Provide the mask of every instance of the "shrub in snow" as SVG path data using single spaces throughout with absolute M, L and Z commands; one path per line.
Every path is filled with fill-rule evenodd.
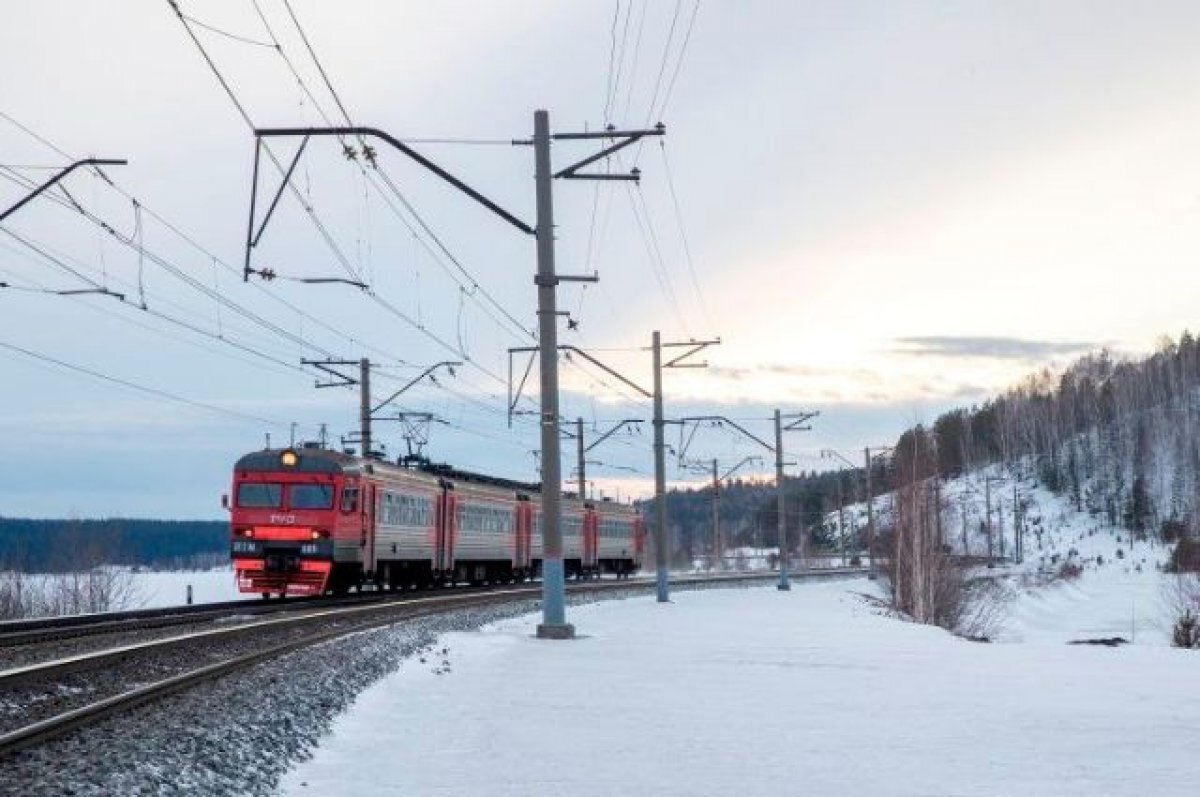
M 1188 538 L 1178 540 L 1166 566 L 1167 572 L 1182 573 L 1189 573 L 1200 572 L 1200 543 Z
M 1079 578 L 1083 572 L 1083 568 L 1081 565 L 1071 561 L 1066 561 L 1061 566 L 1058 573 L 1059 577 L 1065 580 L 1073 580 Z
M 1197 627 L 1197 619 L 1190 611 L 1186 611 L 1176 622 L 1173 630 L 1172 643 L 1174 647 L 1190 649 L 1200 647 L 1200 631 Z
M 1117 549 L 1116 554 L 1116 558 L 1119 559 L 1123 559 L 1125 555 L 1123 549 Z

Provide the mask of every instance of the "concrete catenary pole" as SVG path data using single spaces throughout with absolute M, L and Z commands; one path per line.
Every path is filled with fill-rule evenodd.
M 565 639 L 574 637 L 574 627 L 565 621 L 564 570 L 561 524 L 561 467 L 559 437 L 558 366 L 555 256 L 549 121 L 547 110 L 537 110 L 534 115 L 534 137 L 537 220 L 536 225 L 538 309 L 540 374 L 543 565 L 542 574 L 543 598 L 543 620 L 536 631 L 539 638 Z
M 654 330 L 652 336 L 654 457 L 655 461 L 655 551 L 657 590 L 657 602 L 669 602 L 669 580 L 667 534 L 667 511 L 665 493 L 665 455 L 661 350 L 661 338 L 659 330 Z
M 577 460 L 578 486 L 578 494 L 579 500 L 586 500 L 586 476 L 585 449 L 583 433 L 583 418 L 577 418 L 576 425 Z
M 712 509 L 713 513 L 712 521 L 713 525 L 713 566 L 719 568 L 722 562 L 722 546 L 721 542 L 719 513 L 720 501 L 720 489 L 718 469 L 718 461 L 715 457 L 711 463 L 712 467 L 713 491 Z
M 992 517 L 990 488 L 991 480 L 985 476 L 985 521 L 987 544 L 987 560 L 989 567 L 992 563 L 994 554 L 993 547 L 993 536 Z
M 371 410 L 370 387 L 370 360 L 364 357 L 360 362 L 360 434 L 362 454 L 363 458 L 370 458 L 372 451 Z
M 780 569 L 778 589 L 784 591 L 790 590 L 790 584 L 788 568 L 788 548 L 786 526 L 784 487 L 784 463 L 782 422 L 780 409 L 775 409 L 774 414 L 775 436 L 777 502 L 777 525 L 779 545 L 779 557 Z
M 875 543 L 875 529 L 873 503 L 871 448 L 867 447 L 864 451 L 865 455 L 864 467 L 867 510 L 867 549 L 869 568 L 868 576 L 871 580 L 876 578 Z

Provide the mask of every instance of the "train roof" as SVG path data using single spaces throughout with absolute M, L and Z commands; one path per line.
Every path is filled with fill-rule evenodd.
M 350 474 L 371 473 L 375 468 L 420 473 L 458 483 L 478 484 L 533 495 L 540 494 L 542 484 L 508 479 L 454 468 L 450 465 L 421 461 L 399 464 L 379 459 L 368 459 L 326 448 L 300 446 L 286 449 L 265 449 L 247 454 L 238 459 L 234 467 L 237 472 L 270 472 L 284 470 L 303 473 Z M 280 459 L 288 451 L 295 453 L 297 460 L 294 465 L 284 466 Z M 585 503 L 621 508 L 620 503 L 603 500 L 589 500 Z M 570 500 L 580 500 L 576 497 L 564 496 Z
M 360 462 L 359 458 L 328 449 L 311 448 L 298 448 L 294 449 L 267 449 L 246 454 L 237 460 L 234 467 L 236 471 L 266 472 L 284 470 L 308 473 L 331 473 L 335 474 L 357 470 Z M 286 467 L 281 462 L 282 456 L 290 450 L 298 457 L 295 465 Z

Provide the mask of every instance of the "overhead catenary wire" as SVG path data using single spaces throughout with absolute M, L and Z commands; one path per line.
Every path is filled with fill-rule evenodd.
M 704 316 L 706 323 L 712 328 L 712 318 L 698 278 L 686 229 L 665 146 L 660 141 L 660 150 L 664 167 L 664 171 L 673 207 L 678 230 L 682 241 L 685 260 L 698 303 Z
M 696 0 L 690 17 L 683 40 L 670 81 L 669 81 L 657 114 L 660 119 L 664 115 L 684 61 L 684 57 L 689 45 L 693 29 L 699 12 L 701 0 Z M 653 116 L 653 108 L 650 112 Z
M 283 427 L 284 423 L 191 399 L 166 391 L 109 375 L 90 368 L 58 359 L 49 355 L 0 340 L 0 348 L 19 354 L 32 359 L 99 380 L 131 389 L 144 394 L 205 410 L 275 427 Z
M 218 314 L 218 332 L 216 336 L 228 345 L 238 347 L 236 343 L 221 333 L 219 315 L 221 306 L 231 309 L 272 334 L 281 335 L 293 343 L 308 347 L 327 356 L 332 356 L 329 350 L 312 344 L 264 319 L 260 321 L 258 315 L 245 310 L 230 299 L 215 284 L 211 290 L 204 286 L 202 293 L 215 302 Z M 148 252 L 142 242 L 134 242 L 124 237 L 102 219 L 75 202 L 69 203 L 48 193 L 48 198 L 66 208 L 76 211 L 89 221 L 109 233 L 127 246 L 136 247 L 140 271 Z M 160 222 L 175 234 L 208 257 L 213 264 L 219 265 L 232 273 L 240 275 L 239 271 L 207 250 L 134 197 L 125 192 L 117 185 L 110 183 L 112 187 L 135 204 L 140 210 Z M 36 251 L 54 266 L 67 270 L 93 287 L 100 287 L 100 283 L 79 273 L 63 261 L 67 258 L 61 252 L 51 257 L 46 244 L 31 245 L 30 239 L 21 238 L 23 243 Z M 273 292 L 261 291 L 293 311 L 301 321 L 307 319 L 351 342 L 356 341 L 335 328 L 312 317 L 285 300 L 278 298 Z M 143 310 L 162 317 L 169 322 L 209 336 L 213 335 L 191 323 L 144 306 Z M 294 363 L 283 363 L 290 369 L 308 373 Z M 168 262 L 160 255 L 151 255 L 152 262 Z M 273 361 L 281 364 L 278 358 L 266 356 Z M 183 268 L 175 265 L 176 270 L 182 274 Z M 197 281 L 186 283 L 193 287 L 197 285 Z M 161 298 L 155 301 L 161 304 L 165 301 Z M 379 348 L 378 353 L 388 356 Z M 10 175 L 0 174 L 12 180 Z M 132 283 L 123 283 L 133 288 Z M 173 302 L 166 303 L 181 307 Z
M 227 335 L 215 333 L 163 311 L 157 307 L 138 307 L 142 313 L 159 319 L 172 325 L 213 340 L 293 372 L 308 373 L 306 369 L 294 362 L 282 359 L 234 339 Z M 25 245 L 50 263 L 73 273 L 79 273 L 65 262 L 66 255 L 53 252 L 47 245 L 24 238 L 18 238 Z M 122 294 L 119 299 L 122 304 L 137 306 Z M 132 285 L 123 280 L 117 280 L 118 284 L 132 288 Z M 63 291 L 41 290 L 44 292 L 62 295 Z M 89 284 L 99 286 L 88 278 L 84 278 Z M 174 305 L 173 301 L 165 303 L 169 305 Z

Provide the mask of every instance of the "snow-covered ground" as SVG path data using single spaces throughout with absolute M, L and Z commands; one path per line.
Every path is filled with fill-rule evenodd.
M 208 603 L 241 600 L 253 597 L 238 593 L 232 566 L 202 571 L 165 571 L 161 572 L 143 571 L 133 573 L 136 594 L 143 608 L 152 608 L 185 605 L 188 585 L 193 587 L 193 603 Z
M 576 795 L 645 794 L 1138 795 L 1195 794 L 1195 717 L 1200 715 L 1200 694 L 1190 687 L 1200 660 L 1195 653 L 1163 647 L 1071 646 L 1033 633 L 1021 644 L 979 644 L 879 615 L 860 595 L 866 581 L 796 585 L 790 594 L 767 588 L 677 593 L 666 607 L 644 598 L 585 606 L 571 612 L 583 638 L 567 643 L 533 639 L 536 616 L 496 623 L 479 633 L 445 635 L 436 654 L 404 663 L 400 671 L 364 692 L 312 759 L 289 773 L 281 787 L 285 794 L 455 794 L 470 791 L 518 795 L 558 792 Z

